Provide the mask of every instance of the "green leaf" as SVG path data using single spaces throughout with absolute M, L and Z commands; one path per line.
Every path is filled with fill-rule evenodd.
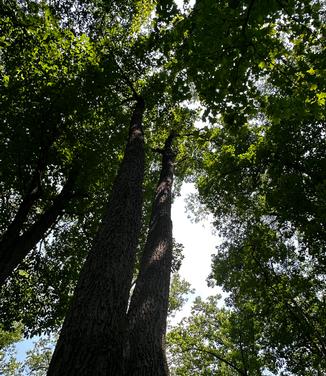
M 311 68 L 305 72 L 309 73 L 311 75 L 315 75 L 316 73 L 316 71 L 312 68 Z

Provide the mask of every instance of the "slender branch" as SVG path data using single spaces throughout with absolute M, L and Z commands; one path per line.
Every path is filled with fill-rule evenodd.
M 166 140 L 163 148 L 151 148 L 152 151 L 160 154 L 163 155 L 167 153 L 172 151 L 172 145 L 174 138 L 179 137 L 181 136 L 173 130 L 172 130 Z
M 197 351 L 211 355 L 216 358 L 223 362 L 235 370 L 241 375 L 243 376 L 247 376 L 247 373 L 242 370 L 239 368 L 234 364 L 224 358 L 215 352 L 211 350 L 200 348 L 197 345 L 193 344 L 188 348 L 184 351 L 188 351 L 193 350 Z
M 132 82 L 126 74 L 122 68 L 116 60 L 113 54 L 111 54 L 113 60 L 121 74 L 128 87 L 132 90 L 134 98 L 134 99 L 139 100 L 141 97 L 137 92 Z
M 247 375 L 247 367 L 245 358 L 243 348 L 242 337 L 242 333 L 240 329 L 239 332 L 240 342 L 239 344 L 241 357 L 244 368 L 244 374 Z
M 251 1 L 247 9 L 246 16 L 244 22 L 242 26 L 243 33 L 245 34 L 247 26 L 248 26 L 248 22 L 250 17 L 250 14 L 252 10 L 255 0 L 251 0 Z
M 158 153 L 162 155 L 164 151 L 163 149 L 159 148 L 150 148 L 151 151 Z
M 326 348 L 324 342 L 317 329 L 303 311 L 303 310 L 291 296 L 286 296 L 284 303 L 290 313 L 296 321 L 301 322 L 303 321 L 307 326 L 311 328 L 313 333 L 314 333 L 318 339 L 319 343 L 316 343 L 311 333 L 305 335 L 305 337 L 311 341 L 312 346 L 316 349 L 319 354 L 324 355 L 326 354 Z M 255 250 L 255 245 L 252 245 L 253 253 L 252 251 L 252 256 L 257 265 L 260 269 L 265 279 L 267 286 L 268 284 L 275 294 L 276 298 L 278 296 L 278 292 L 275 288 L 270 276 L 257 258 L 254 252 Z M 270 271 L 273 273 L 273 277 L 277 280 L 277 276 L 274 271 Z M 288 302 L 290 301 L 294 304 L 295 308 Z M 298 313 L 301 313 L 301 318 L 300 316 Z M 320 344 L 321 350 L 319 347 Z

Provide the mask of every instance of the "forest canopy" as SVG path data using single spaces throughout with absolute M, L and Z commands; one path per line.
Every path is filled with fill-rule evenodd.
M 150 371 L 143 370 L 141 349 L 150 337 L 154 344 L 165 342 L 166 314 L 182 306 L 191 287 L 177 276 L 185 252 L 172 236 L 170 213 L 172 200 L 184 182 L 193 182 L 197 191 L 188 206 L 194 216 L 212 215 L 216 233 L 224 239 L 213 256 L 208 284 L 220 286 L 228 295 L 223 308 L 217 296 L 195 300 L 190 316 L 171 329 L 167 337 L 167 362 L 164 349 L 160 348 L 160 375 L 263 375 L 267 371 L 275 375 L 322 375 L 326 370 L 326 268 L 326 237 L 325 34 L 326 8 L 323 0 L 199 0 L 192 2 L 136 0 L 113 1 L 95 0 L 0 1 L 0 339 L 0 373 L 10 376 L 25 372 L 10 356 L 13 343 L 21 338 L 58 332 L 66 317 L 64 330 L 69 330 L 68 319 L 76 318 L 76 327 L 94 328 L 91 324 L 78 322 L 75 312 L 79 302 L 89 302 L 90 310 L 84 316 L 101 322 L 117 316 L 117 339 L 121 333 L 121 343 L 104 336 L 92 351 L 98 354 L 100 345 L 119 353 L 127 367 L 121 373 L 151 375 Z M 91 294 L 92 281 L 107 290 L 108 300 Z M 49 361 L 41 357 L 34 367 L 41 366 L 35 375 L 45 375 Z M 142 309 L 142 301 L 153 302 L 148 311 Z M 148 328 L 143 344 L 136 342 Z M 100 374 L 110 375 L 109 368 L 103 367 Z M 172 279 L 169 309 L 168 300 L 171 271 Z M 97 317 L 102 309 L 107 316 Z

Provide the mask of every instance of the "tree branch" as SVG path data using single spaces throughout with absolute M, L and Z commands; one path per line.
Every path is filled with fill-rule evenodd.
M 200 348 L 194 344 L 192 344 L 192 347 L 187 348 L 186 351 L 193 350 L 197 351 L 211 355 L 216 358 L 223 362 L 235 370 L 241 375 L 243 376 L 247 376 L 247 374 L 235 365 L 221 356 L 215 352 L 211 350 Z
M 134 99 L 139 100 L 141 99 L 141 97 L 137 92 L 132 82 L 126 74 L 122 68 L 116 60 L 113 54 L 111 54 L 113 60 L 121 74 L 123 79 L 127 85 L 131 90 L 133 94 Z
M 31 209 L 35 203 L 41 196 L 41 184 L 42 176 L 45 170 L 47 163 L 47 159 L 49 151 L 58 136 L 58 131 L 54 129 L 54 131 L 48 140 L 44 141 L 43 145 L 41 145 L 41 150 L 37 160 L 35 168 L 31 178 L 26 192 L 15 216 L 11 223 L 9 225 L 6 232 L 4 233 L 0 242 L 0 249 L 8 247 L 15 241 L 20 234 L 23 229 L 23 226 L 29 214 Z
M 52 204 L 28 230 L 9 244 L 2 244 L 0 251 L 0 286 L 2 285 L 12 272 L 26 256 L 30 250 L 34 248 L 37 243 L 41 240 L 44 235 L 55 223 L 58 218 L 62 213 L 65 206 L 69 200 L 76 196 L 76 192 L 74 190 L 75 181 L 77 176 L 77 169 L 73 169 L 61 191 L 54 199 Z
M 319 331 L 307 316 L 302 308 L 292 297 L 287 295 L 288 296 L 284 296 L 284 304 L 290 314 L 298 322 L 303 322 L 304 325 L 311 328 L 311 332 L 315 334 L 317 338 L 318 342 L 317 344 L 311 333 L 305 335 L 306 339 L 310 340 L 311 344 L 320 355 L 325 356 L 326 352 L 326 347 L 324 343 L 323 339 L 319 332 Z M 254 250 L 251 253 L 251 254 L 256 264 L 261 271 L 266 282 L 266 286 L 270 286 L 278 300 L 279 292 L 275 289 L 273 277 L 277 284 L 278 277 L 274 271 L 275 270 L 267 269 L 272 273 L 272 277 L 263 266 L 260 261 L 255 254 L 256 250 L 256 246 L 253 244 L 251 248 Z M 295 307 L 293 307 L 290 303 L 291 302 Z M 321 347 L 320 349 L 319 344 Z
M 243 33 L 245 34 L 247 26 L 248 26 L 248 22 L 250 17 L 250 14 L 252 10 L 255 0 L 251 0 L 251 1 L 247 9 L 246 16 L 244 22 L 242 26 Z

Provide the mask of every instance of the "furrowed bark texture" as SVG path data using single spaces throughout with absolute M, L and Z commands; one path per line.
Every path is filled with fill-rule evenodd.
M 61 214 L 65 206 L 74 195 L 73 190 L 76 172 L 73 172 L 69 177 L 60 194 L 54 199 L 52 204 L 40 217 L 34 224 L 21 235 L 19 234 L 20 230 L 11 228 L 12 231 L 11 236 L 4 238 L 0 245 L 0 285 L 1 287 L 17 266 L 22 262 L 29 252 L 42 238 L 46 233 L 55 223 Z M 18 220 L 12 224 L 18 225 Z
M 165 376 L 169 375 L 165 351 L 165 338 L 172 257 L 172 232 L 171 209 L 171 194 L 173 179 L 173 164 L 175 156 L 171 147 L 172 141 L 174 136 L 170 134 L 162 151 L 162 169 L 153 205 L 149 231 L 141 262 L 139 276 L 131 300 L 128 315 L 129 327 L 127 345 L 125 349 L 126 367 L 125 376 Z
M 135 257 L 135 252 L 141 224 L 142 196 L 142 188 L 144 169 L 144 145 L 142 129 L 142 118 L 144 110 L 144 103 L 142 99 L 138 99 L 132 115 L 129 137 L 123 160 L 113 186 L 107 209 L 92 249 L 88 256 L 80 275 L 69 312 L 66 317 L 48 372 L 48 376 L 98 376 L 121 375 L 122 359 L 123 334 L 125 330 L 127 308 Z

